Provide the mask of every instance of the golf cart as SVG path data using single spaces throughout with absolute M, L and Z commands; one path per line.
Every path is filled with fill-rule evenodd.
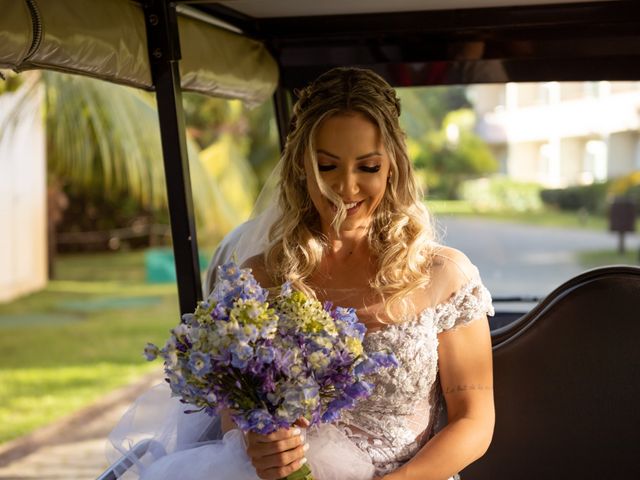
M 632 1 L 469 0 L 313 2 L 235 0 L 219 1 L 107 0 L 0 0 L 4 15 L 0 23 L 0 67 L 18 70 L 41 68 L 85 75 L 156 92 L 159 116 L 181 313 L 190 312 L 203 296 L 187 158 L 181 92 L 193 91 L 255 104 L 273 99 L 282 145 L 287 134 L 293 91 L 335 65 L 357 65 L 375 70 L 396 87 L 524 82 L 640 80 L 640 3 Z M 640 395 L 637 308 L 640 304 L 640 268 L 610 266 L 569 278 L 523 315 L 499 309 L 492 333 L 497 421 L 493 442 L 487 454 L 462 472 L 463 479 L 612 478 L 639 478 L 637 430 L 640 418 L 633 405 Z M 127 457 L 100 477 L 107 480 L 133 463 Z M 147 455 L 149 445 L 142 443 L 131 454 Z

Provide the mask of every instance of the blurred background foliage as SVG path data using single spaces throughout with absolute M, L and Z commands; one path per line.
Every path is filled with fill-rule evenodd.
M 467 98 L 464 87 L 435 87 L 427 89 L 413 88 L 401 89 L 399 93 L 402 107 L 401 124 L 407 135 L 407 145 L 418 177 L 430 199 L 439 199 L 454 200 L 458 198 L 460 185 L 465 180 L 479 177 L 497 171 L 498 163 L 487 146 L 474 132 L 476 121 L 475 115 Z
M 0 81 L 0 94 L 17 90 L 29 75 L 37 77 L 45 92 L 44 114 L 46 125 L 49 220 L 55 219 L 50 240 L 62 251 L 78 251 L 144 247 L 154 243 L 168 243 L 170 235 L 149 235 L 152 226 L 166 227 L 169 223 L 158 119 L 153 94 L 88 78 L 51 72 L 29 72 L 19 75 L 6 72 L 4 81 Z M 213 246 L 231 229 L 250 215 L 256 196 L 278 159 L 277 132 L 271 102 L 249 111 L 242 103 L 186 93 L 183 99 L 187 129 L 187 142 L 193 197 L 199 241 L 205 248 Z M 113 242 L 113 230 L 131 229 L 122 241 Z
M 49 197 L 60 201 L 50 202 L 49 218 L 59 219 L 50 231 L 59 238 L 51 238 L 61 251 L 100 250 L 145 247 L 169 243 L 167 202 L 157 113 L 153 94 L 97 80 L 51 72 L 28 72 L 20 75 L 8 73 L 0 85 L 0 94 L 18 89 L 26 75 L 39 75 L 45 90 Z M 491 150 L 475 132 L 477 120 L 465 88 L 461 86 L 398 89 L 402 110 L 401 125 L 407 135 L 407 144 L 416 173 L 429 201 L 465 201 L 475 213 L 508 210 L 522 212 L 550 209 L 604 215 L 614 196 L 627 196 L 640 205 L 640 171 L 602 183 L 558 189 L 544 189 L 537 184 L 517 182 L 498 174 L 499 164 Z M 203 249 L 210 250 L 232 228 L 250 216 L 256 197 L 276 165 L 279 155 L 277 127 L 271 101 L 249 111 L 241 102 L 185 93 L 183 97 L 192 187 L 199 242 Z M 131 232 L 115 240 L 111 232 L 119 229 Z

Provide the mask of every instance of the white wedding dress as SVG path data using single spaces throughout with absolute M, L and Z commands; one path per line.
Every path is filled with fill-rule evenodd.
M 358 310 L 359 319 L 370 327 L 364 342 L 365 349 L 370 352 L 391 349 L 399 361 L 399 368 L 383 369 L 367 379 L 375 385 L 371 396 L 361 402 L 352 410 L 344 411 L 340 420 L 334 424 L 309 429 L 307 438 L 310 446 L 306 456 L 316 480 L 365 480 L 391 472 L 413 457 L 416 453 L 437 431 L 444 407 L 438 376 L 438 334 L 464 325 L 472 321 L 486 321 L 486 314 L 493 315 L 490 293 L 482 284 L 477 270 L 462 253 L 444 247 L 434 263 L 432 282 L 424 291 L 413 294 L 410 303 L 414 312 L 395 325 L 379 325 L 374 331 L 372 318 L 379 319 L 382 306 L 356 290 L 342 289 L 317 291 L 319 299 L 332 299 L 335 305 L 355 306 L 362 305 Z M 124 418 L 111 437 L 115 450 L 112 459 L 128 451 L 138 440 L 152 438 L 158 441 L 124 478 L 139 478 L 143 480 L 258 480 L 244 450 L 243 435 L 237 430 L 229 431 L 223 439 L 202 443 L 201 438 L 211 423 L 211 419 L 200 414 L 182 415 L 176 414 L 185 408 L 176 401 L 157 402 L 158 398 L 141 400 Z M 168 397 L 168 387 L 148 393 L 152 397 Z M 157 418 L 171 419 L 160 428 L 157 424 Z M 166 405 L 149 410 L 144 404 Z

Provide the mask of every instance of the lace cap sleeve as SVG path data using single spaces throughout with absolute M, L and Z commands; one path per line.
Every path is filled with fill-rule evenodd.
M 437 334 L 468 323 L 484 315 L 494 315 L 494 310 L 492 304 L 491 296 L 489 292 L 479 279 L 471 281 L 465 285 L 447 301 L 437 306 L 435 315 L 437 330 Z
M 442 253 L 437 254 L 445 261 L 444 276 L 449 287 L 445 290 L 450 292 L 445 300 L 438 304 L 435 309 L 435 320 L 437 333 L 453 329 L 471 322 L 486 315 L 494 315 L 491 296 L 488 290 L 481 281 L 479 271 L 463 253 L 453 249 L 447 249 Z

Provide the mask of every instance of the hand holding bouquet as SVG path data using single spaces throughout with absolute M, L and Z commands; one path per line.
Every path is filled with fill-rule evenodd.
M 259 285 L 248 269 L 242 269 L 232 262 L 219 267 L 218 282 L 207 300 L 200 302 L 194 313 L 184 315 L 182 323 L 172 330 L 170 338 L 161 350 L 150 343 L 144 351 L 150 361 L 160 354 L 164 360 L 167 379 L 174 395 L 179 396 L 181 400 L 213 415 L 224 409 L 231 409 L 233 419 L 240 429 L 266 435 L 282 428 L 290 428 L 298 418 L 305 417 L 311 425 L 338 420 L 341 410 L 354 407 L 357 401 L 368 396 L 373 386 L 364 380 L 364 376 L 382 367 L 398 366 L 393 354 L 382 352 L 367 354 L 362 345 L 366 328 L 358 320 L 354 309 L 323 304 L 284 284 L 272 303 L 267 302 L 268 292 Z M 287 478 L 312 478 L 309 467 L 305 466 Z

